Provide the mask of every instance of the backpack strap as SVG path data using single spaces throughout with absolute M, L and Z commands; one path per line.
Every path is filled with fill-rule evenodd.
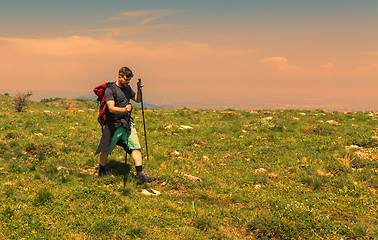
M 109 88 L 112 92 L 112 94 L 115 102 L 116 96 L 116 90 L 114 86 L 115 82 L 108 82 L 107 84 L 107 88 Z M 105 109 L 107 108 L 107 104 L 105 102 Z M 106 99 L 104 96 L 105 100 L 106 102 Z
M 117 83 L 114 82 L 111 82 L 107 83 L 107 85 L 112 91 L 113 97 L 115 101 L 116 95 L 116 90 L 114 85 Z

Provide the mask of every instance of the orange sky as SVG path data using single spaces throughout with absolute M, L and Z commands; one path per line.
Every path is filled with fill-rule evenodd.
M 297 16 L 290 20 L 288 12 L 279 13 L 278 17 L 268 11 L 270 6 L 265 6 L 266 14 L 261 13 L 254 19 L 245 11 L 239 10 L 246 17 L 227 22 L 226 31 L 222 31 L 221 21 L 208 20 L 203 12 L 198 19 L 193 18 L 184 22 L 177 22 L 194 9 L 171 9 L 123 11 L 114 11 L 98 19 L 99 23 L 77 29 L 56 29 L 52 32 L 43 32 L 26 34 L 14 33 L 0 34 L 0 92 L 34 91 L 34 100 L 44 97 L 68 97 L 93 96 L 92 92 L 93 87 L 105 81 L 115 80 L 118 68 L 127 64 L 133 70 L 137 78 L 142 78 L 146 84 L 144 91 L 145 101 L 155 104 L 169 104 L 177 106 L 223 108 L 251 108 L 258 103 L 291 104 L 301 105 L 308 104 L 367 104 L 372 108 L 377 108 L 378 98 L 376 92 L 378 88 L 378 35 L 371 30 L 378 23 L 372 21 L 368 7 L 359 9 L 359 17 L 366 16 L 366 22 L 342 21 L 348 14 L 340 12 L 336 17 L 315 15 L 306 23 L 297 23 L 307 16 Z M 259 24 L 252 20 L 272 17 L 269 21 Z M 288 18 L 287 22 L 281 23 L 280 19 Z M 121 21 L 130 25 L 122 27 Z M 135 23 L 129 22 L 137 17 Z M 236 10 L 231 14 L 238 14 Z

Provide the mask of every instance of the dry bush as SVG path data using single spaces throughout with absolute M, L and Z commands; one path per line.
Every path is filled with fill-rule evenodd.
M 31 95 L 32 97 L 32 92 L 27 92 L 29 93 L 17 93 L 15 98 L 14 101 L 14 105 L 17 112 L 20 112 L 26 109 L 28 105 L 28 99 Z

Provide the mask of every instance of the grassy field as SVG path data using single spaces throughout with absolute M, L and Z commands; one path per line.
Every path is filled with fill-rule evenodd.
M 72 101 L 61 99 L 43 102 L 31 102 L 24 112 L 15 112 L 12 97 L 0 95 L 0 204 L 0 239 L 253 239 L 378 239 L 377 197 L 378 177 L 378 112 L 283 111 L 189 110 L 145 110 L 149 148 L 149 160 L 145 162 L 144 167 L 147 173 L 158 178 L 155 183 L 136 185 L 135 170 L 130 156 L 126 167 L 124 151 L 119 147 L 109 158 L 108 169 L 114 175 L 99 178 L 97 174 L 98 158 L 93 155 L 101 136 L 101 127 L 96 121 L 97 113 L 97 103 L 92 101 Z M 136 109 L 133 114 L 143 147 L 144 143 L 141 111 Z M 158 197 L 141 195 L 141 189 L 152 188 L 163 193 Z M 186 175 L 198 176 L 202 181 L 189 180 Z M 125 185 L 124 173 L 128 173 Z

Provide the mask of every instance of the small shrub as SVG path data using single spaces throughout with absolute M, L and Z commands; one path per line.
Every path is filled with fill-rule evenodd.
M 17 173 L 23 172 L 22 171 L 21 166 L 16 162 L 12 162 L 10 163 L 8 168 L 10 172 Z
M 129 206 L 125 205 L 121 208 L 121 211 L 124 213 L 128 213 L 132 210 L 131 209 Z
M 14 210 L 9 206 L 7 206 L 2 213 L 2 220 L 5 221 L 9 220 L 10 218 L 14 216 Z
M 8 146 L 4 143 L 0 142 L 0 155 L 4 154 L 8 149 Z
M 372 239 L 374 238 L 372 233 L 369 232 L 369 224 L 368 224 L 364 222 L 359 222 L 355 224 L 351 227 L 352 233 L 351 231 L 350 237 L 354 239 Z
M 68 169 L 64 168 L 63 169 L 62 167 L 58 169 L 58 176 L 61 183 L 67 183 L 69 181 L 70 171 Z
M 200 218 L 196 220 L 195 223 L 195 227 L 200 230 L 205 230 L 209 228 L 209 222 L 202 218 Z
M 17 134 L 13 133 L 8 133 L 5 137 L 5 139 L 13 139 L 17 138 Z
M 209 219 L 205 217 L 198 217 L 194 220 L 194 224 L 195 228 L 196 228 L 203 231 L 212 228 L 212 224 L 210 220 L 211 219 Z
M 378 140 L 376 139 L 370 138 L 368 139 L 361 138 L 357 139 L 354 139 L 352 143 L 354 145 L 355 145 L 365 148 L 373 148 L 378 147 Z
M 252 180 L 255 182 L 262 184 L 267 184 L 269 182 L 269 178 L 266 173 L 262 173 L 260 174 L 252 175 Z
M 323 184 L 323 182 L 320 176 L 315 176 L 307 175 L 307 174 L 301 177 L 301 183 L 306 184 L 306 185 L 314 190 L 320 190 Z
M 53 98 L 49 97 L 51 98 L 44 98 L 39 101 L 42 103 L 46 103 L 59 100 L 62 98 L 57 97 Z
M 12 187 L 8 185 L 5 186 L 5 191 L 4 193 L 7 198 L 8 198 L 14 194 L 14 190 L 13 187 Z
M 40 180 L 41 178 L 41 176 L 37 173 L 34 174 L 34 179 L 36 180 Z
M 90 229 L 90 231 L 97 235 L 98 234 L 102 235 L 105 234 L 109 234 L 113 229 L 114 221 L 112 221 L 109 219 L 102 219 L 95 221 L 93 224 L 92 229 Z
M 126 234 L 132 238 L 132 239 L 137 238 L 142 238 L 145 233 L 145 232 L 142 228 L 138 227 L 134 227 L 136 228 L 131 228 L 127 230 Z
M 28 98 L 32 96 L 32 92 L 27 92 L 29 93 L 20 93 L 16 94 L 16 96 L 14 100 L 14 105 L 17 112 L 20 112 L 26 109 L 28 105 Z
M 41 188 L 36 194 L 34 198 L 33 203 L 34 206 L 38 206 L 45 205 L 47 203 L 51 202 L 52 200 L 53 195 L 52 194 L 48 189 L 44 188 Z
M 118 193 L 119 191 L 123 196 L 127 196 L 131 194 L 130 193 L 133 191 L 129 188 L 121 187 L 118 189 Z
M 328 127 L 322 126 L 309 126 L 304 129 L 304 130 L 306 133 L 310 133 L 315 134 L 322 136 L 328 136 L 333 134 L 334 132 L 334 130 Z
M 48 178 L 49 177 L 51 179 L 57 175 L 58 171 L 57 167 L 53 164 L 49 164 L 49 166 L 48 164 L 45 170 L 45 172 Z
M 286 129 L 287 128 L 283 125 L 275 125 L 271 127 L 268 128 L 272 131 L 277 132 L 284 132 Z
M 269 212 L 261 212 L 254 217 L 252 221 L 247 224 L 247 233 L 252 234 L 258 239 L 272 239 L 270 238 L 279 239 L 293 239 L 297 233 L 293 225 L 289 223 L 283 218 L 276 216 Z

